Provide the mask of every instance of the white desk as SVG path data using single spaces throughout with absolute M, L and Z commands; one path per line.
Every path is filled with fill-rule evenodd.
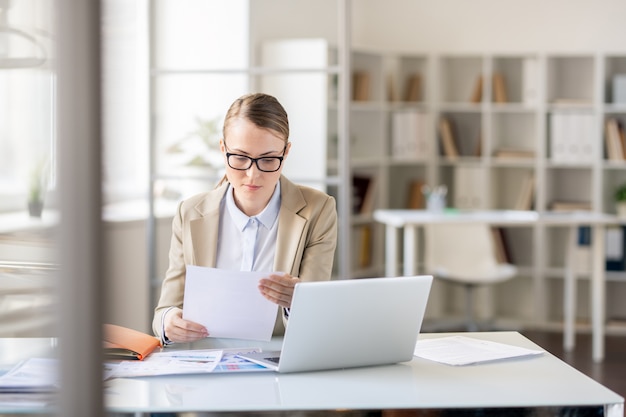
M 536 415 L 562 415 L 565 408 L 573 415 L 580 407 L 597 407 L 608 417 L 623 417 L 624 398 L 598 383 L 547 352 L 542 355 L 498 361 L 471 366 L 458 367 L 445 365 L 418 358 L 398 365 L 291 374 L 277 374 L 270 372 L 165 376 L 112 380 L 105 383 L 105 402 L 108 413 L 132 414 L 139 416 L 157 412 L 237 411 L 241 412 L 264 411 L 282 412 L 287 415 L 294 410 L 311 410 L 452 409 L 493 409 L 507 408 L 520 415 L 519 409 L 531 409 L 539 411 Z M 50 339 L 0 339 L 0 364 L 19 360 L 50 348 Z M 537 349 L 539 347 L 515 331 L 487 333 L 462 333 L 468 336 Z M 250 341 L 216 344 L 214 338 L 192 345 L 197 348 L 250 345 Z M 4 405 L 0 397 L 0 413 L 24 412 L 42 412 L 42 406 L 19 409 L 13 405 Z M 444 337 L 451 334 L 422 334 L 422 338 Z M 267 346 L 278 346 L 281 340 L 275 340 Z M 186 349 L 189 344 L 176 347 Z
M 386 276 L 397 276 L 397 262 L 404 262 L 403 275 L 414 275 L 417 271 L 418 259 L 417 236 L 419 228 L 427 224 L 444 223 L 452 224 L 473 223 L 479 222 L 501 227 L 528 226 L 539 224 L 568 227 L 568 246 L 564 285 L 564 348 L 571 351 L 575 345 L 576 284 L 573 265 L 575 249 L 577 244 L 577 232 L 579 226 L 591 226 L 593 250 L 592 257 L 591 291 L 593 345 L 592 354 L 595 361 L 603 361 L 604 353 L 605 285 L 605 229 L 607 225 L 618 224 L 619 220 L 616 216 L 592 212 L 546 212 L 494 210 L 478 211 L 463 211 L 451 210 L 438 213 L 421 210 L 375 210 L 374 219 L 386 225 Z M 400 229 L 404 231 L 403 246 L 403 259 L 399 259 L 397 244 Z M 541 259 L 534 263 L 545 267 L 544 253 L 536 249 L 533 254 Z M 540 280 L 540 272 L 536 272 L 536 281 Z M 535 294 L 535 298 L 540 299 L 542 294 Z

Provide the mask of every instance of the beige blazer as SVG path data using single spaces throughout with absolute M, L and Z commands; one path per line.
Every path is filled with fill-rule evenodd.
M 281 175 L 281 203 L 279 212 L 274 271 L 286 272 L 305 281 L 330 280 L 337 239 L 337 216 L 335 199 L 318 190 L 292 183 L 285 177 Z M 228 186 L 228 182 L 214 190 L 194 196 L 180 203 L 172 224 L 172 233 L 169 256 L 169 266 L 162 284 L 160 297 L 153 320 L 153 331 L 157 336 L 161 336 L 161 315 L 169 307 L 174 306 L 182 308 L 183 302 L 186 265 L 194 265 L 215 267 L 217 255 L 220 203 Z M 274 334 L 281 334 L 284 330 L 283 308 L 279 308 Z

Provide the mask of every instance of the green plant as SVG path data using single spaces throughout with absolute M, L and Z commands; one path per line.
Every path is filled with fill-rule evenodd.
M 215 168 L 220 166 L 222 161 L 219 146 L 219 141 L 221 132 L 219 125 L 221 118 L 207 119 L 195 117 L 196 127 L 167 149 L 167 153 L 176 154 L 182 155 L 183 165 L 188 166 Z
M 626 202 L 626 183 L 625 183 L 621 185 L 615 190 L 615 192 L 614 197 L 617 202 Z
M 28 195 L 28 202 L 36 202 L 43 203 L 44 197 L 48 184 L 48 165 L 46 160 L 44 160 L 35 165 L 35 166 L 31 172 L 30 177 Z

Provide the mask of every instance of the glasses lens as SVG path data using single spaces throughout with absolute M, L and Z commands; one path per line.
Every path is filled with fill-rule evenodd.
M 229 154 L 231 155 L 228 155 L 228 162 L 232 169 L 244 170 L 248 169 L 251 165 L 252 164 L 252 160 L 246 156 Z
M 257 163 L 260 170 L 268 172 L 272 172 L 277 171 L 280 167 L 281 163 L 281 159 L 279 158 L 262 158 L 257 160 Z

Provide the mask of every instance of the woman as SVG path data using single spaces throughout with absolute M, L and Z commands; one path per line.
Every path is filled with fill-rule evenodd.
M 209 336 L 211 329 L 182 318 L 182 312 L 186 266 L 190 264 L 225 269 L 267 271 L 269 275 L 259 281 L 259 290 L 264 297 L 280 306 L 274 332 L 279 335 L 284 329 L 295 285 L 300 281 L 330 280 L 337 237 L 337 216 L 334 198 L 314 189 L 294 184 L 281 174 L 283 165 L 287 159 L 291 146 L 287 113 L 277 99 L 267 94 L 251 94 L 240 97 L 232 104 L 225 118 L 220 148 L 224 158 L 226 175 L 214 190 L 191 197 L 180 204 L 173 221 L 169 263 L 153 322 L 153 330 L 165 344 L 172 342 L 190 342 Z

